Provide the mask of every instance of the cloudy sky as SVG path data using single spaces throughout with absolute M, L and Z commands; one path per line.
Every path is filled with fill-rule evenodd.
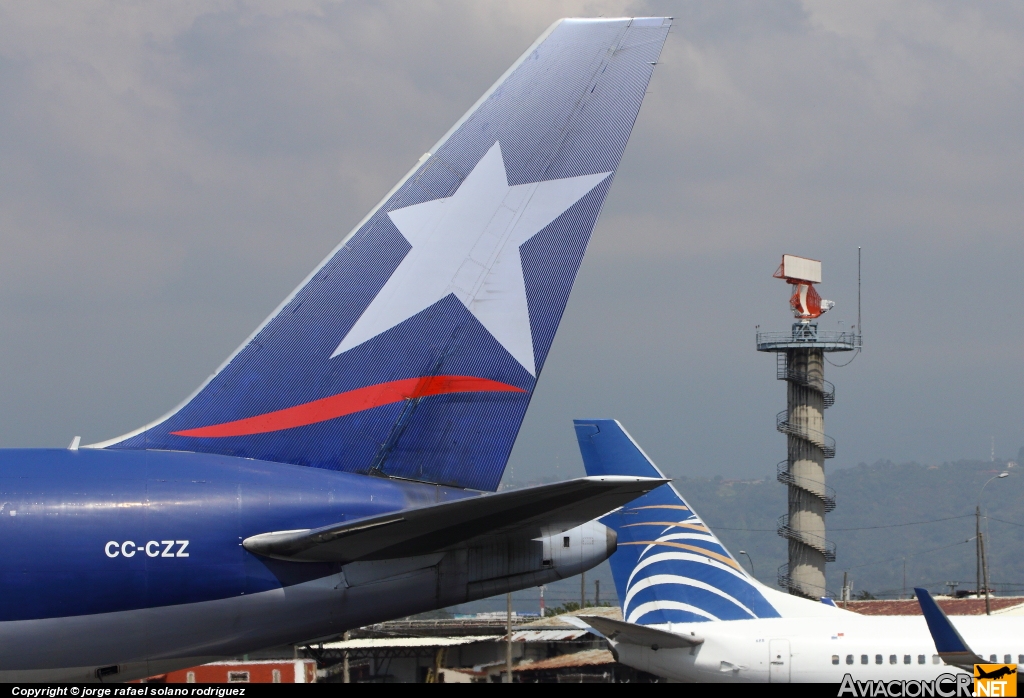
M 786 397 L 771 356 L 754 351 L 754 328 L 787 329 L 786 286 L 771 276 L 783 251 L 824 260 L 823 296 L 838 301 L 823 326 L 856 322 L 856 247 L 863 246 L 865 351 L 847 368 L 829 370 L 838 402 L 827 414 L 827 429 L 839 442 L 835 468 L 879 459 L 933 461 L 987 457 L 993 436 L 998 456 L 1015 457 L 1024 440 L 1024 312 L 1021 305 L 1024 139 L 1024 8 L 1014 3 L 620 2 L 333 2 L 17 3 L 0 1 L 0 446 L 64 446 L 77 434 L 88 442 L 121 434 L 166 412 L 208 375 L 553 20 L 567 15 L 673 15 L 676 19 L 505 477 L 516 483 L 582 473 L 570 424 L 573 417 L 617 417 L 671 474 L 763 477 L 785 456 L 784 438 L 772 428 Z

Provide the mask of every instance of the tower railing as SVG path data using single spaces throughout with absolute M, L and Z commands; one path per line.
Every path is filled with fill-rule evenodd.
M 757 351 L 776 351 L 787 348 L 795 348 L 808 347 L 821 348 L 827 351 L 847 351 L 862 348 L 862 337 L 859 332 L 849 331 L 823 331 L 819 330 L 816 323 L 794 323 L 790 332 L 766 332 L 758 330 L 756 334 Z
M 809 586 L 792 577 L 789 570 L 789 563 L 785 563 L 777 568 L 777 583 L 780 588 L 796 590 L 801 594 L 807 597 L 814 598 L 818 598 L 828 595 L 838 599 L 838 595 L 828 591 L 829 590 Z
M 796 540 L 816 550 L 822 554 L 827 562 L 834 562 L 836 558 L 836 552 L 837 548 L 835 543 L 825 538 L 790 526 L 790 517 L 787 513 L 779 518 L 777 524 L 777 534 L 788 539 Z
M 788 459 L 777 463 L 777 480 L 781 483 L 799 488 L 822 500 L 824 504 L 826 514 L 836 509 L 836 493 L 835 489 L 823 483 L 818 483 L 794 476 L 789 470 L 789 464 Z
M 789 573 L 789 562 L 780 565 L 777 571 L 777 585 L 783 589 L 788 589 L 793 586 L 794 582 Z
M 783 410 L 776 415 L 776 429 L 783 434 L 791 435 L 809 442 L 821 448 L 826 459 L 835 458 L 836 444 L 834 439 L 820 431 L 809 429 L 803 425 L 791 423 L 788 418 L 788 410 Z
M 824 379 L 815 381 L 807 379 L 806 375 L 798 371 L 790 369 L 788 365 L 788 352 L 776 352 L 777 362 L 777 379 L 795 383 L 804 387 L 813 389 L 822 393 L 824 405 L 826 409 L 834 405 L 835 401 L 835 385 Z

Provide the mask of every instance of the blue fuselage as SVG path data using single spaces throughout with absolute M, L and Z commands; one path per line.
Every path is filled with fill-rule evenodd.
M 469 491 L 226 456 L 160 451 L 58 450 L 0 450 L 0 672 L 123 663 L 128 659 L 219 656 L 279 642 L 297 641 L 344 630 L 349 623 L 367 622 L 417 610 L 432 603 L 415 595 L 350 607 L 354 597 L 335 563 L 296 563 L 260 558 L 241 546 L 244 538 L 269 531 L 311 528 L 475 494 Z M 116 632 L 119 638 L 77 635 Z M 383 586 L 370 595 L 389 594 Z M 264 618 L 249 619 L 254 610 Z

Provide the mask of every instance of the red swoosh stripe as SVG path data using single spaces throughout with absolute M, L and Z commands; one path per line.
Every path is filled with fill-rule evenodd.
M 388 382 L 357 389 L 288 408 L 244 419 L 171 433 L 179 436 L 215 438 L 259 434 L 314 424 L 339 417 L 408 399 L 443 394 L 470 392 L 527 392 L 523 389 L 506 383 L 470 376 L 426 376 Z

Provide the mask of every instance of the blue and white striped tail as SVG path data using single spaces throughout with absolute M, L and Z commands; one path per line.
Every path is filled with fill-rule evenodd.
M 748 575 L 671 484 L 666 484 L 601 519 L 602 523 L 614 529 L 618 536 L 618 550 L 610 559 L 617 591 L 622 603 L 624 621 L 644 625 L 780 617 L 780 613 L 765 597 L 763 587 Z M 575 429 L 588 475 L 632 475 L 648 477 L 664 476 L 616 420 L 575 420 Z

